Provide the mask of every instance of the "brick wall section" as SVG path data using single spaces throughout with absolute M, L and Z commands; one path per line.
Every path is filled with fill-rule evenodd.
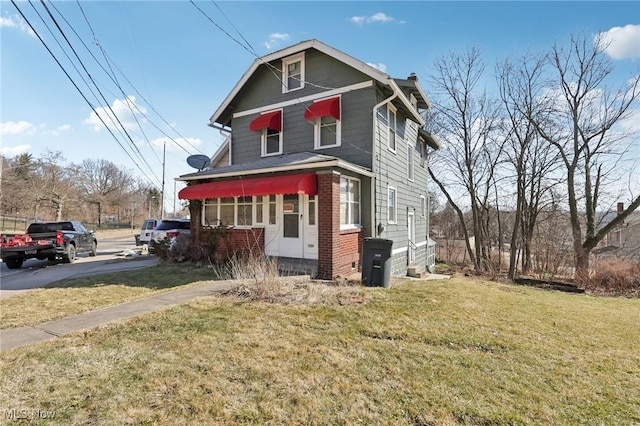
M 334 275 L 341 275 L 345 276 L 351 274 L 353 271 L 361 271 L 363 235 L 362 229 L 356 229 L 352 230 L 341 231 L 339 237 L 339 249 L 334 268 Z
M 246 254 L 251 253 L 256 254 L 260 254 L 264 253 L 264 228 L 253 228 L 249 229 L 228 229 L 226 236 L 221 238 L 216 249 L 216 260 L 223 261 L 231 255 L 235 253 L 241 253 Z
M 332 173 L 318 173 L 318 180 L 318 278 L 323 279 L 332 279 L 336 275 L 334 271 L 337 265 L 338 260 L 336 258 L 339 253 L 339 240 L 340 228 L 339 224 L 340 212 L 340 176 Z
M 339 275 L 347 275 L 356 270 L 360 270 L 363 232 L 359 229 L 340 231 L 340 176 L 332 173 L 318 173 L 318 248 L 319 252 L 318 261 L 318 279 L 332 279 Z M 356 268 L 351 268 L 354 263 Z

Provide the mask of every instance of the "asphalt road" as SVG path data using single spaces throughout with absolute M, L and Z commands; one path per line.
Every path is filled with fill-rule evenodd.
M 115 235 L 102 237 L 98 234 L 98 247 L 97 256 L 91 257 L 84 253 L 78 255 L 74 263 L 69 264 L 50 262 L 46 260 L 28 259 L 20 269 L 9 270 L 3 262 L 0 266 L 0 299 L 4 299 L 32 289 L 42 287 L 50 283 L 70 278 L 129 270 L 153 266 L 157 265 L 158 261 L 156 257 L 146 255 L 125 257 L 120 254 L 128 249 L 136 249 L 135 240 L 132 234 L 128 232 Z

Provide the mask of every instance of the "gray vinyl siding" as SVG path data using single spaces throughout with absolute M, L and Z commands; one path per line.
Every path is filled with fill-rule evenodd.
M 426 268 L 427 256 L 428 213 L 423 218 L 421 214 L 420 195 L 427 197 L 427 165 L 426 160 L 424 167 L 420 165 L 420 152 L 417 133 L 418 125 L 402 116 L 400 109 L 396 113 L 397 122 L 396 143 L 396 153 L 388 150 L 388 129 L 385 109 L 376 119 L 377 157 L 375 167 L 377 180 L 376 187 L 376 223 L 382 223 L 384 230 L 378 237 L 393 240 L 392 250 L 398 252 L 401 248 L 406 250 L 393 255 L 391 274 L 396 275 L 405 275 L 408 263 L 408 211 L 414 211 L 415 225 L 415 239 L 414 244 L 418 245 L 414 263 Z M 397 223 L 388 223 L 388 190 L 390 186 L 396 188 L 397 210 Z M 408 181 L 407 149 L 414 149 L 414 181 Z
M 341 94 L 341 146 L 314 150 L 314 127 L 312 122 L 305 120 L 304 113 L 306 108 L 312 101 L 287 106 L 283 108 L 283 153 L 312 152 L 338 157 L 352 163 L 370 169 L 372 157 L 371 151 L 373 107 L 376 103 L 376 92 L 373 86 L 351 91 Z M 371 80 L 368 76 L 315 50 L 309 50 L 305 56 L 305 77 L 308 82 L 303 89 L 288 93 L 281 93 L 280 78 L 281 61 L 274 64 L 277 69 L 269 69 L 265 66 L 258 69 L 237 97 L 236 111 L 245 111 L 315 94 L 320 94 L 328 89 L 339 88 Z M 254 161 L 261 158 L 261 133 L 249 130 L 249 125 L 260 113 L 234 118 L 232 122 L 232 157 L 234 165 Z

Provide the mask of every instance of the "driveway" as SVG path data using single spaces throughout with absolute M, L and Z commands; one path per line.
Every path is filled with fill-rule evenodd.
M 25 262 L 21 269 L 9 270 L 3 262 L 0 266 L 0 299 L 5 299 L 32 289 L 42 287 L 54 282 L 67 279 L 157 266 L 159 258 L 146 255 L 123 255 L 135 248 L 135 240 L 130 230 L 109 235 L 98 235 L 98 256 L 92 257 L 85 255 L 80 255 L 73 264 L 55 263 L 44 260 L 31 259 Z

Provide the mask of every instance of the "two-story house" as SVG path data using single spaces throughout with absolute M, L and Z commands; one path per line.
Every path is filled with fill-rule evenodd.
M 338 50 L 316 40 L 308 40 L 259 58 L 249 68 L 210 118 L 210 126 L 229 135 L 227 140 L 213 157 L 211 167 L 177 178 L 189 185 L 179 192 L 179 199 L 198 200 L 192 210 L 192 223 L 205 233 L 208 227 L 229 226 L 235 248 L 256 250 L 300 265 L 320 278 L 328 279 L 358 271 L 362 264 L 363 238 L 370 237 L 392 240 L 391 275 L 406 275 L 409 265 L 431 270 L 435 261 L 435 248 L 428 236 L 428 151 L 439 148 L 438 140 L 420 127 L 424 124 L 421 112 L 431 107 L 414 74 L 406 79 L 396 79 Z

